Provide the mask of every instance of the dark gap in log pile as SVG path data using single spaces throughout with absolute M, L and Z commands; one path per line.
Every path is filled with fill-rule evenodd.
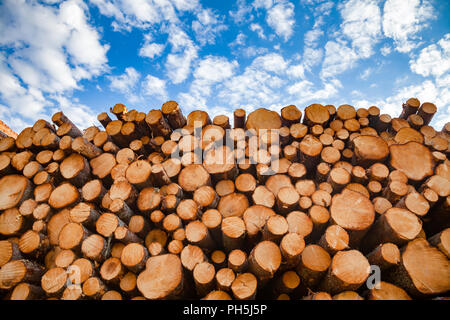
M 400 107 L 397 115 L 382 114 L 376 105 L 367 109 L 346 105 L 340 106 L 313 104 L 301 110 L 294 105 L 283 107 L 280 113 L 263 108 L 249 113 L 243 109 L 234 110 L 232 118 L 197 110 L 185 115 L 177 102 L 171 100 L 145 114 L 119 103 L 97 116 L 103 128 L 93 126 L 81 131 L 63 112 L 54 113 L 50 123 L 42 119 L 13 137 L 0 137 L 0 298 L 15 300 L 48 299 L 76 300 L 83 299 L 236 299 L 373 300 L 398 299 L 449 299 L 450 279 L 450 124 L 436 129 L 428 125 L 437 109 L 433 103 L 411 98 Z

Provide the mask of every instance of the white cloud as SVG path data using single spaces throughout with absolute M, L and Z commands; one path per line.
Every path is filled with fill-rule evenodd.
M 303 65 L 301 64 L 297 64 L 299 65 L 293 65 L 289 67 L 288 66 L 287 74 L 295 78 L 304 78 L 305 74 L 304 76 L 305 69 Z
M 187 79 L 191 71 L 191 64 L 198 56 L 198 48 L 185 32 L 177 26 L 171 25 L 169 32 L 169 42 L 172 46 L 172 53 L 167 56 L 166 64 L 165 64 L 170 81 L 175 84 L 180 83 Z
M 427 76 L 432 75 L 436 77 L 439 77 L 450 71 L 450 33 L 445 35 L 442 39 L 438 41 L 437 45 L 433 44 L 421 50 L 420 54 L 417 58 L 410 61 L 410 66 L 412 71 L 423 76 Z
M 54 2 L 39 3 L 35 1 L 22 1 L 5 0 L 0 3 L 0 46 L 7 49 L 12 49 L 7 56 L 1 56 L 0 67 L 1 86 L 0 93 L 4 103 L 14 110 L 10 115 L 10 119 L 17 119 L 17 115 L 33 120 L 48 116 L 51 107 L 57 103 L 56 96 L 71 97 L 73 90 L 82 88 L 80 81 L 100 75 L 108 70 L 106 53 L 110 46 L 100 43 L 100 36 L 96 29 L 88 23 L 88 8 L 83 2 L 76 0 L 70 0 L 58 3 Z
M 246 3 L 246 0 L 238 0 L 237 3 L 238 7 L 236 11 L 229 11 L 230 16 L 231 16 L 236 24 L 239 24 L 253 20 L 253 17 L 251 13 L 252 11 L 252 7 Z
M 270 26 L 274 29 L 276 34 L 281 37 L 286 41 L 292 36 L 295 23 L 294 14 L 294 6 L 292 3 L 283 1 L 284 2 L 276 3 L 272 8 L 268 9 L 267 16 L 266 20 L 269 26 Z
M 408 52 L 419 45 L 417 41 L 418 38 L 417 33 L 428 26 L 427 21 L 435 18 L 432 5 L 429 0 L 387 0 L 384 6 L 383 25 L 383 29 L 385 36 L 392 38 L 395 44 L 395 49 L 400 52 Z
M 266 39 L 263 28 L 258 24 L 256 23 L 252 23 L 250 26 L 250 30 L 257 33 L 258 37 L 262 39 Z
M 276 53 L 271 53 L 266 55 L 258 57 L 251 63 L 254 68 L 261 69 L 271 72 L 278 73 L 282 73 L 286 70 L 288 63 L 282 56 Z
M 201 45 L 210 44 L 214 44 L 216 36 L 228 28 L 223 22 L 223 18 L 216 14 L 210 9 L 202 9 L 197 15 L 197 20 L 192 22 L 192 28 L 195 32 L 196 38 L 199 41 Z
M 324 88 L 315 90 L 315 87 L 313 83 L 307 80 L 305 80 L 292 84 L 294 85 L 289 86 L 287 90 L 289 94 L 294 95 L 296 98 L 297 103 L 303 103 L 311 101 L 315 101 L 318 103 L 324 103 L 327 101 L 323 99 L 331 98 L 337 94 L 342 85 L 338 80 L 334 79 L 324 83 Z
M 378 41 L 381 34 L 381 17 L 379 8 L 376 0 L 350 0 L 338 6 L 343 20 L 341 27 L 342 34 L 351 40 L 352 46 L 358 55 L 362 58 L 369 58 L 374 52 L 373 47 Z
M 361 73 L 360 78 L 363 80 L 367 80 L 373 71 L 373 69 L 369 67 L 369 68 L 366 69 Z
M 205 106 L 207 98 L 211 95 L 211 91 L 217 84 L 219 85 L 227 79 L 233 76 L 238 66 L 237 61 L 228 61 L 225 57 L 215 56 L 208 56 L 199 62 L 197 68 L 193 71 L 194 79 L 191 85 L 189 92 L 180 94 L 180 100 L 183 106 L 187 107 L 189 109 L 195 108 L 201 105 Z
M 121 75 L 115 76 L 107 76 L 110 81 L 110 89 L 113 91 L 118 91 L 126 95 L 129 100 L 133 102 L 137 101 L 138 98 L 134 92 L 137 84 L 140 78 L 140 73 L 132 67 L 125 68 L 125 73 Z
M 163 51 L 165 47 L 165 45 L 164 44 L 154 43 L 147 43 L 140 49 L 139 54 L 140 56 L 145 57 L 152 59 L 156 57 L 160 56 Z
M 387 56 L 388 55 L 392 52 L 392 48 L 388 45 L 384 45 L 380 50 L 380 51 L 383 56 Z
M 357 54 L 349 47 L 343 42 L 328 41 L 325 47 L 325 58 L 322 65 L 321 76 L 325 78 L 332 77 L 345 71 L 353 67 L 358 58 Z
M 317 44 L 317 42 L 319 39 L 324 33 L 322 30 L 314 28 L 315 29 L 310 30 L 307 32 L 306 32 L 304 36 L 305 40 L 305 45 L 309 47 L 315 47 Z
M 142 93 L 145 95 L 151 96 L 155 96 L 161 99 L 162 100 L 167 100 L 167 96 L 168 96 L 166 89 L 166 81 L 159 78 L 151 75 L 147 75 L 142 83 Z

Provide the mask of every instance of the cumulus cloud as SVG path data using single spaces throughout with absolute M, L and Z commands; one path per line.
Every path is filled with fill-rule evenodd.
M 154 43 L 146 43 L 139 51 L 139 55 L 143 57 L 147 57 L 151 59 L 152 59 L 161 55 L 165 47 L 165 45 L 164 44 Z
M 199 41 L 201 45 L 210 44 L 215 44 L 215 39 L 220 33 L 228 28 L 223 22 L 223 20 L 220 16 L 216 14 L 210 9 L 202 9 L 197 15 L 197 20 L 192 22 L 192 28 L 195 33 L 197 41 Z
M 358 56 L 353 49 L 349 47 L 346 43 L 342 41 L 338 42 L 333 41 L 329 41 L 325 46 L 325 57 L 323 63 L 321 72 L 321 76 L 325 78 L 329 77 L 333 77 L 347 70 L 352 68 L 357 60 L 358 60 Z
M 100 43 L 100 36 L 98 32 L 88 21 L 88 8 L 83 2 L 75 0 L 64 1 L 50 5 L 38 2 L 5 0 L 0 3 L 0 47 L 12 49 L 11 53 L 1 58 L 0 76 L 3 80 L 0 92 L 2 98 L 7 105 L 20 115 L 32 120 L 48 115 L 51 106 L 60 105 L 55 95 L 66 97 L 70 96 L 74 90 L 82 88 L 80 81 L 101 75 L 108 70 L 106 54 L 110 46 Z
M 258 37 L 262 39 L 266 39 L 263 28 L 258 24 L 256 23 L 252 23 L 250 26 L 250 30 L 257 33 Z
M 394 39 L 395 50 L 402 52 L 408 52 L 417 47 L 418 45 L 418 38 L 417 33 L 428 26 L 428 21 L 434 19 L 435 17 L 432 6 L 429 0 L 410 0 L 406 1 L 402 0 L 387 0 L 384 5 L 382 25 L 385 36 Z
M 138 99 L 135 93 L 136 87 L 140 78 L 140 73 L 132 67 L 128 67 L 123 74 L 116 76 L 107 76 L 110 81 L 110 89 L 113 91 L 118 91 L 127 96 L 128 99 L 133 102 L 136 102 Z
M 439 77 L 449 72 L 450 70 L 450 33 L 444 36 L 437 44 L 433 44 L 421 50 L 420 54 L 417 58 L 410 61 L 410 66 L 412 71 L 423 76 L 431 76 Z
M 295 24 L 294 14 L 294 10 L 295 6 L 290 2 L 283 0 L 255 0 L 252 5 L 256 9 L 262 8 L 266 9 L 266 21 L 269 26 L 275 31 L 275 33 L 285 41 L 289 40 L 293 33 L 293 29 Z
M 142 84 L 142 91 L 144 95 L 150 96 L 154 96 L 162 100 L 167 100 L 168 95 L 166 89 L 166 81 L 159 78 L 151 75 L 147 75 L 144 80 Z

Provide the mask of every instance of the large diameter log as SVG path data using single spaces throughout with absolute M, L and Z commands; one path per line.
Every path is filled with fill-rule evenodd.
M 309 126 L 312 126 L 316 124 L 321 125 L 323 125 L 328 122 L 330 118 L 330 114 L 328 108 L 325 106 L 318 104 L 313 104 L 305 108 L 305 115 L 303 121 L 303 123 Z
M 202 165 L 198 164 L 192 164 L 182 169 L 179 175 L 178 180 L 179 185 L 187 192 L 192 192 L 200 187 L 211 184 L 211 180 L 210 176 L 208 172 Z
M 296 266 L 297 272 L 301 278 L 303 283 L 309 287 L 314 287 L 318 284 L 325 274 L 330 265 L 331 259 L 330 255 L 321 247 L 317 245 L 307 245 L 304 249 L 301 255 L 300 263 Z
M 416 142 L 409 142 L 400 146 L 395 144 L 390 146 L 390 164 L 393 168 L 403 172 L 412 182 L 418 182 L 433 174 L 434 161 L 430 151 L 428 148 L 421 144 Z
M 274 242 L 270 241 L 262 241 L 255 246 L 251 252 L 249 256 L 249 269 L 257 276 L 260 281 L 264 281 L 272 278 L 281 265 L 281 252 L 278 246 Z
M 88 161 L 82 156 L 78 154 L 73 154 L 68 157 L 64 159 L 60 166 L 60 172 L 63 177 L 71 182 L 78 187 L 82 187 L 89 180 L 90 176 L 90 169 Z
M 19 207 L 22 202 L 31 197 L 32 193 L 32 189 L 31 182 L 26 178 L 22 176 L 18 175 L 10 175 L 0 178 L 0 210 L 3 210 L 15 207 Z
M 367 232 L 374 221 L 375 217 L 375 211 L 372 201 L 360 193 L 346 189 L 341 193 L 332 197 L 332 203 L 330 208 L 330 212 L 332 221 L 347 231 L 349 235 L 349 245 L 352 247 L 356 247 Z
M 262 108 L 260 108 L 250 113 L 247 118 L 246 125 L 246 129 L 254 129 L 258 131 L 261 129 L 278 129 L 282 127 L 282 122 L 280 116 L 277 112 Z
M 387 144 L 382 138 L 375 136 L 366 136 L 362 135 L 357 137 L 352 141 L 354 145 L 354 157 L 355 163 L 362 166 L 367 167 L 377 162 L 382 162 L 386 159 L 389 154 L 389 149 Z
M 177 255 L 170 254 L 166 254 L 149 258 L 147 262 L 147 268 L 141 273 L 139 275 L 137 279 L 137 285 L 138 289 L 145 298 L 150 299 L 154 299 L 173 298 L 178 296 L 181 294 L 183 287 L 183 274 L 181 262 Z
M 370 273 L 370 266 L 368 260 L 357 250 L 347 250 L 338 252 L 332 259 L 330 267 L 326 276 L 320 285 L 321 290 L 329 292 L 330 294 L 334 294 L 346 291 L 356 290 L 364 284 Z
M 437 249 L 433 247 L 424 239 L 415 239 L 408 243 L 402 250 L 401 263 L 392 269 L 388 277 L 392 283 L 406 290 L 412 297 L 421 297 L 441 294 L 450 291 L 450 263 L 447 257 Z
M 382 215 L 378 219 L 375 223 L 371 231 L 364 240 L 364 245 L 366 249 L 371 250 L 381 243 L 391 242 L 399 246 L 401 246 L 414 239 L 418 236 L 422 228 L 422 222 L 416 215 L 405 209 L 399 208 L 390 208 Z

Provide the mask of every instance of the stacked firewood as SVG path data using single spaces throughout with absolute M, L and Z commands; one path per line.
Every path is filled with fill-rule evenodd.
M 39 120 L 16 137 L 0 137 L 0 298 L 15 299 L 293 299 L 378 299 L 445 298 L 450 288 L 450 143 L 450 122 L 439 131 L 428 125 L 437 110 L 434 104 L 411 98 L 404 104 L 400 116 L 393 118 L 375 106 L 366 109 L 345 105 L 340 106 L 313 104 L 301 111 L 295 105 L 285 106 L 280 113 L 260 108 L 248 114 L 242 108 L 234 111 L 233 125 L 226 115 L 218 115 L 211 119 L 207 112 L 198 110 L 185 116 L 176 101 L 169 101 L 145 114 L 117 104 L 108 112 L 97 115 L 103 128 L 92 126 L 82 131 L 61 112 L 54 114 L 51 122 Z

